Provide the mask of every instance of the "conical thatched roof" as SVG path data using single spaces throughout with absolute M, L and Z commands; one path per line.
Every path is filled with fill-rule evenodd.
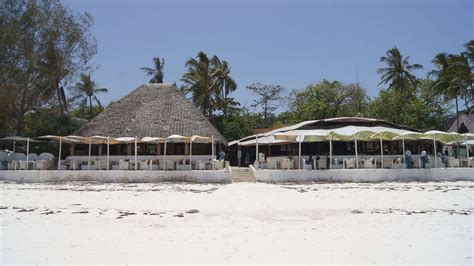
M 107 107 L 106 110 L 76 131 L 72 135 L 89 136 L 97 135 L 114 137 L 135 136 L 142 138 L 147 136 L 152 137 L 167 137 L 174 134 L 186 136 L 198 135 L 203 136 L 214 136 L 217 142 L 226 143 L 225 139 L 196 106 L 187 99 L 184 94 L 171 84 L 154 84 L 145 84 L 136 89 L 123 98 Z

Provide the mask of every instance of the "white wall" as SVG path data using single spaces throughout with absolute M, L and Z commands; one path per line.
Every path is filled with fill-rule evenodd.
M 474 168 L 434 168 L 430 169 L 343 169 L 321 170 L 252 170 L 257 181 L 274 183 L 285 182 L 312 182 L 316 181 L 339 182 L 376 182 L 399 181 L 458 181 L 463 180 L 470 181 L 474 181 Z
M 139 182 L 151 182 L 174 181 L 181 181 L 201 183 L 231 183 L 231 171 L 218 170 L 180 171 L 121 171 L 117 170 L 101 171 L 68 171 L 46 170 L 35 170 L 23 171 L 19 170 L 17 171 L 0 171 L 0 180 L 6 180 L 18 182 L 35 182 L 39 183 L 44 182 L 84 181 L 105 182 L 103 183 L 112 182 L 124 183 Z

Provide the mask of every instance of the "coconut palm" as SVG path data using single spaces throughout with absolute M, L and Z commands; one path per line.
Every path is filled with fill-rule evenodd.
M 164 59 L 160 59 L 159 57 L 154 57 L 153 60 L 154 67 L 153 68 L 145 67 L 140 68 L 145 72 L 147 76 L 152 76 L 152 77 L 149 82 L 150 83 L 163 83 L 164 75 L 164 70 L 163 72 L 165 62 Z
M 101 109 L 102 107 L 101 103 L 95 94 L 100 93 L 104 93 L 108 92 L 108 88 L 97 88 L 96 84 L 91 78 L 90 74 L 81 74 L 80 78 L 80 82 L 77 82 L 74 88 L 76 89 L 77 97 L 81 98 L 79 106 L 83 109 L 89 104 L 89 111 L 92 112 L 92 104 L 94 100 L 98 104 Z
M 237 88 L 235 81 L 230 76 L 230 69 L 228 63 L 225 61 L 221 61 L 217 56 L 213 56 L 210 60 L 206 53 L 201 51 L 195 58 L 190 58 L 186 63 L 187 71 L 183 76 L 181 80 L 185 83 L 183 89 L 186 94 L 190 93 L 193 101 L 201 110 L 206 116 L 211 117 L 214 111 L 218 109 L 222 109 L 222 105 L 229 102 L 225 100 L 229 94 Z
M 389 49 L 386 53 L 386 55 L 380 58 L 380 61 L 386 63 L 388 67 L 378 69 L 378 74 L 382 74 L 381 81 L 378 85 L 385 84 L 389 84 L 389 87 L 399 91 L 404 94 L 407 89 L 407 87 L 410 83 L 414 86 L 416 86 L 417 80 L 416 76 L 410 72 L 413 70 L 420 69 L 424 67 L 419 64 L 409 64 L 409 57 L 404 57 L 400 52 L 397 47 Z

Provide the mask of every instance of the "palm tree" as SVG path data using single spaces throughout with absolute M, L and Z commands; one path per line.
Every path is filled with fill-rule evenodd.
M 225 61 L 221 61 L 217 56 L 213 56 L 210 60 L 206 53 L 201 51 L 195 58 L 191 58 L 186 62 L 186 66 L 188 69 L 181 79 L 185 84 L 183 88 L 184 93 L 191 93 L 193 102 L 196 104 L 207 117 L 211 117 L 214 111 L 218 109 L 222 109 L 223 105 L 229 101 L 226 101 L 227 97 L 231 92 L 236 90 L 237 86 L 235 82 L 230 76 L 230 69 L 228 63 Z
M 388 67 L 378 69 L 378 74 L 382 74 L 381 81 L 378 85 L 385 84 L 389 84 L 389 87 L 399 91 L 402 93 L 405 93 L 407 89 L 407 85 L 411 83 L 412 85 L 416 87 L 417 80 L 416 76 L 411 73 L 412 70 L 421 69 L 424 67 L 419 64 L 409 64 L 409 57 L 404 57 L 400 52 L 397 47 L 389 49 L 386 53 L 386 55 L 380 58 L 381 62 L 387 63 Z
M 154 57 L 153 60 L 154 67 L 153 68 L 145 67 L 140 68 L 145 72 L 147 76 L 152 76 L 152 77 L 149 82 L 150 83 L 163 83 L 164 75 L 164 70 L 163 72 L 165 62 L 164 59 L 159 60 L 161 59 L 158 57 Z
M 81 107 L 83 111 L 86 105 L 89 104 L 89 111 L 92 112 L 92 102 L 94 101 L 98 104 L 101 109 L 102 107 L 101 103 L 95 94 L 100 93 L 104 93 L 108 92 L 108 88 L 97 88 L 96 84 L 91 78 L 90 74 L 81 74 L 80 78 L 80 82 L 76 82 L 75 89 L 78 94 L 78 97 L 82 98 L 80 102 L 80 107 Z
M 430 72 L 428 76 L 433 76 L 437 78 L 433 84 L 434 91 L 438 94 L 444 96 L 445 100 L 454 100 L 456 108 L 457 126 L 459 129 L 459 122 L 458 118 L 459 108 L 459 98 L 463 98 L 466 109 L 469 109 L 469 104 L 472 100 L 472 75 L 468 57 L 464 54 L 456 55 L 448 55 L 445 53 L 441 53 L 436 55 L 433 61 L 437 69 Z

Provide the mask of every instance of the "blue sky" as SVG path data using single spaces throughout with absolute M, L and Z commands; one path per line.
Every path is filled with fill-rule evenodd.
M 465 43 L 474 38 L 474 1 L 441 0 L 361 1 L 342 0 L 330 1 L 234 1 L 191 1 L 67 0 L 68 5 L 75 11 L 90 12 L 95 20 L 92 31 L 98 42 L 98 51 L 92 63 L 99 68 L 93 72 L 93 77 L 100 86 L 109 88 L 109 94 L 100 96 L 104 103 L 119 99 L 149 79 L 139 68 L 152 65 L 152 57 L 157 56 L 165 58 L 165 82 L 178 82 L 185 70 L 185 61 L 203 50 L 209 55 L 216 55 L 230 63 L 232 75 L 238 85 L 238 90 L 232 95 L 244 104 L 250 105 L 252 97 L 245 87 L 255 82 L 284 85 L 288 90 L 303 88 L 307 85 L 325 79 L 342 81 L 347 83 L 356 82 L 356 67 L 359 82 L 368 92 L 370 97 L 376 96 L 380 89 L 377 68 L 382 67 L 379 58 L 390 48 L 397 46 L 404 55 L 410 56 L 410 62 L 424 65 L 425 69 L 415 73 L 423 77 L 433 68 L 431 61 L 437 52 L 459 53 Z

